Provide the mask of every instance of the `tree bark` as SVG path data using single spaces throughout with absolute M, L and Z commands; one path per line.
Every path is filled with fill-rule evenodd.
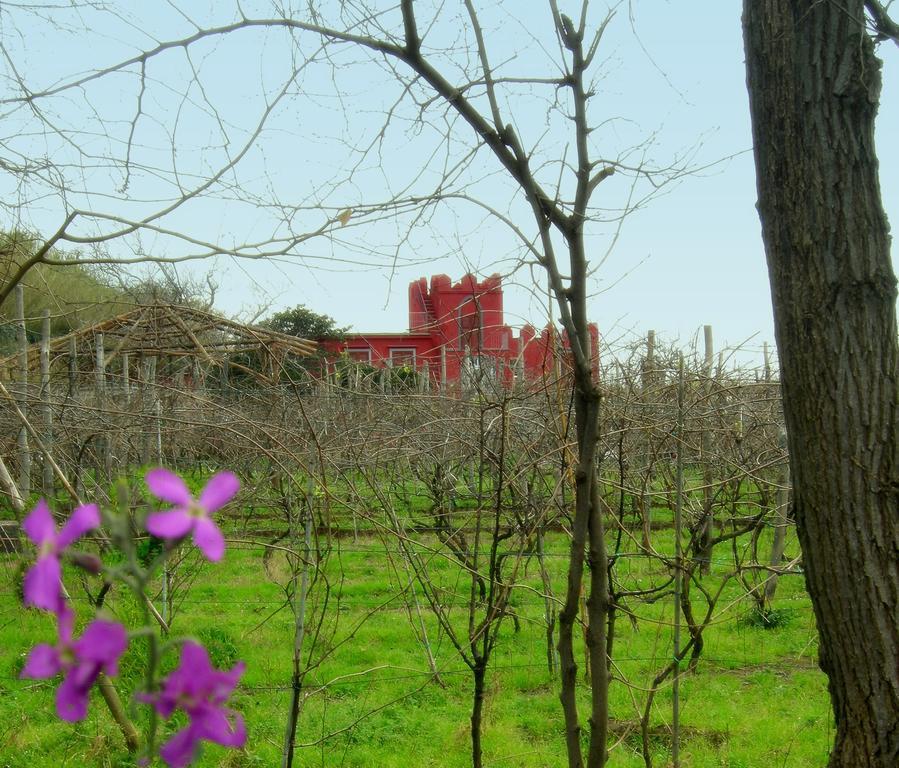
M 896 280 L 891 267 L 888 225 L 880 197 L 874 139 L 874 121 L 880 93 L 880 65 L 864 25 L 864 0 L 848 0 L 838 3 L 809 0 L 744 0 L 744 31 L 761 221 L 768 263 L 782 376 L 783 398 L 793 479 L 795 514 L 810 593 L 820 633 L 820 664 L 827 676 L 837 728 L 829 765 L 833 768 L 892 768 L 899 764 L 899 501 L 896 440 L 899 382 L 897 369 Z
M 479 659 L 472 668 L 474 684 L 472 710 L 470 722 L 471 728 L 472 764 L 473 768 L 482 768 L 482 743 L 481 739 L 482 731 L 483 706 L 485 695 L 486 673 L 486 663 Z

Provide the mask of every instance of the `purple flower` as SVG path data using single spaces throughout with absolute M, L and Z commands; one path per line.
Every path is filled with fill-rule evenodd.
M 246 740 L 246 729 L 242 716 L 224 706 L 244 671 L 244 665 L 241 661 L 228 672 L 217 670 L 211 666 L 206 650 L 199 644 L 187 641 L 182 647 L 180 665 L 164 680 L 162 690 L 156 694 L 139 696 L 139 700 L 152 704 L 161 716 L 168 719 L 177 708 L 185 711 L 190 721 L 187 727 L 179 731 L 160 748 L 160 756 L 172 768 L 181 768 L 190 764 L 194 757 L 199 741 L 206 740 L 230 747 L 242 747 Z
M 74 615 L 70 609 L 64 607 L 59 614 L 59 640 L 57 645 L 39 644 L 33 648 L 21 673 L 21 678 L 40 679 L 51 678 L 62 671 L 64 678 L 56 693 L 57 714 L 61 719 L 71 722 L 82 720 L 86 716 L 90 689 L 102 671 L 111 676 L 117 675 L 117 661 L 128 646 L 127 631 L 118 623 L 102 620 L 95 620 L 88 625 L 79 639 L 72 642 L 72 630 Z
M 22 526 L 29 538 L 38 549 L 37 561 L 24 578 L 24 605 L 33 605 L 39 608 L 59 613 L 63 608 L 59 555 L 69 545 L 88 531 L 100 526 L 100 517 L 97 505 L 89 504 L 77 507 L 58 534 L 46 500 L 41 499 L 25 520 Z
M 239 480 L 232 472 L 223 472 L 216 474 L 209 480 L 198 499 L 194 499 L 183 480 L 177 475 L 163 467 L 147 472 L 146 482 L 151 492 L 160 499 L 175 505 L 172 510 L 150 514 L 146 522 L 147 530 L 155 536 L 165 539 L 180 539 L 192 531 L 194 543 L 210 561 L 217 561 L 222 558 L 225 546 L 223 534 L 209 516 L 230 501 L 239 489 Z

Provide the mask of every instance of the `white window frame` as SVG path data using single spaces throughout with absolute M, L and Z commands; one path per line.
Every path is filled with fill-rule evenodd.
M 390 347 L 388 350 L 388 358 L 392 366 L 398 362 L 394 360 L 394 353 L 402 353 L 406 354 L 411 353 L 412 363 L 412 367 L 415 368 L 417 363 L 417 355 L 415 347 Z M 405 360 L 400 364 L 405 365 Z
M 366 363 L 371 365 L 372 357 L 372 349 L 369 347 L 364 348 L 360 347 L 359 348 L 347 347 L 346 350 L 349 358 L 352 362 L 361 363 Z M 367 354 L 367 359 L 363 360 L 352 355 L 363 352 Z

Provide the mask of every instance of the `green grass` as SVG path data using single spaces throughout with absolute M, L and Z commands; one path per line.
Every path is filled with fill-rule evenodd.
M 297 766 L 438 766 L 450 768 L 469 766 L 470 675 L 419 597 L 445 689 L 429 679 L 426 660 L 404 602 L 405 584 L 389 565 L 381 542 L 370 536 L 337 541 L 323 571 L 330 586 L 327 610 L 317 638 L 298 735 Z M 832 736 L 825 679 L 815 666 L 816 634 L 810 605 L 799 577 L 782 578 L 775 605 L 783 619 L 768 629 L 748 619 L 750 606 L 736 580 L 726 585 L 696 673 L 681 680 L 682 765 L 697 768 L 723 766 L 796 768 L 825 764 Z M 288 703 L 293 616 L 281 606 L 288 574 L 283 556 L 272 557 L 264 568 L 261 547 L 234 544 L 219 566 L 203 565 L 174 622 L 174 633 L 198 636 L 211 645 L 214 657 L 226 665 L 243 658 L 248 668 L 232 704 L 246 716 L 250 736 L 242 752 L 209 746 L 198 766 L 278 766 Z M 31 645 L 53 638 L 52 621 L 19 605 L 15 590 L 16 561 L 8 557 L 0 566 L 4 579 L 0 594 L 0 768 L 41 765 L 115 766 L 132 764 L 98 694 L 93 694 L 88 719 L 72 727 L 53 715 L 54 681 L 18 681 L 17 674 Z M 490 671 L 484 728 L 485 765 L 530 768 L 565 765 L 558 683 L 546 670 L 542 598 L 524 587 L 513 596 L 522 631 L 505 621 Z M 628 603 L 637 619 L 618 618 L 615 651 L 616 677 L 611 692 L 614 743 L 610 765 L 630 768 L 643 765 L 637 722 L 651 678 L 670 659 L 672 604 L 667 598 L 652 604 Z M 428 560 L 432 577 L 442 586 L 455 623 L 462 630 L 468 583 L 453 562 L 438 554 Z M 654 699 L 652 748 L 657 767 L 670 761 L 671 682 Z M 629 588 L 662 579 L 643 557 L 622 558 L 617 573 Z M 139 682 L 143 648 L 137 639 L 122 664 L 121 693 L 128 699 Z M 564 582 L 565 540 L 554 534 L 548 542 L 548 558 L 557 595 Z M 108 597 L 109 610 L 132 626 L 140 614 L 132 598 L 118 587 Z M 710 586 L 729 571 L 727 548 L 718 548 Z M 318 580 L 310 594 L 311 616 L 321 615 L 325 579 Z M 530 563 L 518 580 L 536 590 L 540 584 L 536 563 Z M 671 531 L 656 531 L 656 547 L 672 548 Z M 74 595 L 80 594 L 77 579 L 67 578 Z M 421 541 L 433 549 L 437 542 L 424 536 Z M 75 600 L 83 619 L 85 601 Z

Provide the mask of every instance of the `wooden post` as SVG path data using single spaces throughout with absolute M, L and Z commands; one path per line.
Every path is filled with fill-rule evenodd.
M 42 331 L 40 351 L 40 370 L 41 376 L 40 397 L 43 419 L 43 432 L 42 439 L 45 452 L 42 463 L 42 493 L 47 497 L 52 497 L 54 493 L 54 473 L 50 460 L 53 444 L 53 420 L 50 375 L 50 316 L 49 309 L 44 309 L 42 317 Z
M 69 397 L 74 397 L 77 384 L 77 342 L 73 335 L 69 340 L 69 368 L 68 372 L 69 380 Z
M 652 460 L 651 439 L 651 432 L 648 428 L 643 435 L 643 463 L 645 467 L 645 473 L 640 501 L 640 509 L 642 528 L 642 546 L 649 552 L 652 548 L 652 497 L 651 492 L 653 479 L 649 464 Z M 642 416 L 644 423 L 654 421 L 648 418 L 651 410 L 654 396 L 652 389 L 656 379 L 655 345 L 656 339 L 654 330 L 648 330 L 646 340 L 646 354 L 644 359 L 641 384 Z
M 644 390 L 649 388 L 654 378 L 655 366 L 654 352 L 655 350 L 655 331 L 650 329 L 647 333 L 646 344 L 646 354 L 644 359 L 642 375 L 642 387 Z
M 192 360 L 192 379 L 193 377 L 192 390 L 199 395 L 204 392 L 203 372 L 199 357 L 195 356 Z
M 67 398 L 77 405 L 78 345 L 75 336 L 70 336 L 68 346 L 68 391 Z M 66 451 L 66 461 L 67 475 L 73 479 L 76 495 L 80 495 L 83 490 L 82 479 L 82 468 L 78 451 Z
M 712 506 L 713 502 L 711 460 L 711 433 L 706 419 L 701 425 L 701 437 L 700 444 L 703 479 L 703 506 L 702 511 L 703 519 L 701 523 L 699 557 L 702 562 L 700 566 L 701 573 L 706 574 L 710 573 L 711 567 L 711 553 L 708 542 L 712 539 L 713 521 Z M 702 390 L 704 394 L 704 411 L 711 413 L 710 401 L 714 360 L 712 325 L 704 325 L 704 357 Z
M 446 344 L 441 344 L 440 351 L 440 382 L 441 394 L 443 394 L 447 383 L 447 369 L 446 348 Z
M 156 390 L 155 386 L 156 372 L 156 356 L 146 356 L 143 361 L 141 380 L 143 390 L 142 405 L 143 420 L 142 459 L 143 464 L 150 464 L 154 461 L 155 451 L 155 427 L 158 422 L 156 415 Z
M 714 360 L 713 343 L 713 330 L 711 325 L 704 325 L 704 376 L 711 378 Z
M 223 392 L 223 396 L 227 397 L 229 393 L 230 387 L 229 377 L 230 373 L 230 365 L 229 356 L 226 352 L 223 356 L 222 367 L 222 375 L 221 379 Z
M 129 353 L 122 353 L 122 390 L 124 401 L 126 407 L 130 405 L 131 392 L 130 377 L 130 357 Z
M 679 702 L 680 644 L 681 614 L 682 548 L 681 540 L 682 528 L 682 515 L 684 492 L 683 445 L 684 421 L 684 393 L 685 387 L 683 354 L 680 358 L 678 380 L 678 405 L 676 431 L 676 494 L 674 516 L 675 559 L 674 592 L 673 682 L 672 687 L 672 763 L 674 768 L 679 768 Z
M 53 459 L 49 453 L 45 451 L 40 435 L 35 428 L 22 412 L 15 400 L 14 396 L 0 381 L 0 393 L 10 404 L 15 415 L 26 429 L 31 439 L 39 451 L 44 455 L 51 466 L 57 478 L 69 494 L 80 504 L 81 495 L 72 486 L 68 481 L 65 475 Z
M 96 391 L 99 400 L 105 398 L 105 357 L 104 340 L 102 332 L 95 334 L 95 348 L 96 352 L 95 365 L 95 383 Z
M 28 380 L 28 344 L 25 324 L 24 303 L 24 287 L 20 284 L 15 287 L 16 322 L 19 362 L 17 394 L 16 400 L 21 411 L 27 418 Z M 17 440 L 19 459 L 19 490 L 22 497 L 27 500 L 31 492 L 31 455 L 26 427 L 22 424 L 20 428 Z
M 768 342 L 764 342 L 763 345 L 764 369 L 764 382 L 771 382 L 771 364 L 769 347 Z
M 0 457 L 0 490 L 8 496 L 10 505 L 17 514 L 17 520 L 20 521 L 25 511 L 25 503 L 1 455 Z
M 122 399 L 123 409 L 126 414 L 127 422 L 129 425 L 133 424 L 133 417 L 131 412 L 132 404 L 132 396 L 133 390 L 131 382 L 131 378 L 130 353 L 124 352 L 122 355 L 121 372 L 122 382 Z M 119 449 L 120 453 L 119 460 L 119 465 L 131 466 L 132 458 L 128 448 L 132 443 L 130 439 L 126 442 L 122 442 Z
M 159 466 L 162 466 L 163 460 L 162 422 L 161 420 L 162 408 L 161 400 L 157 395 L 154 405 L 155 422 L 154 426 L 155 440 L 155 451 L 156 461 Z
M 102 333 L 96 333 L 95 338 L 95 348 L 96 352 L 95 367 L 95 387 L 98 416 L 104 430 L 97 443 L 99 464 L 107 481 L 112 477 L 110 437 L 110 420 L 111 414 L 108 410 L 106 379 L 106 370 L 104 338 Z

